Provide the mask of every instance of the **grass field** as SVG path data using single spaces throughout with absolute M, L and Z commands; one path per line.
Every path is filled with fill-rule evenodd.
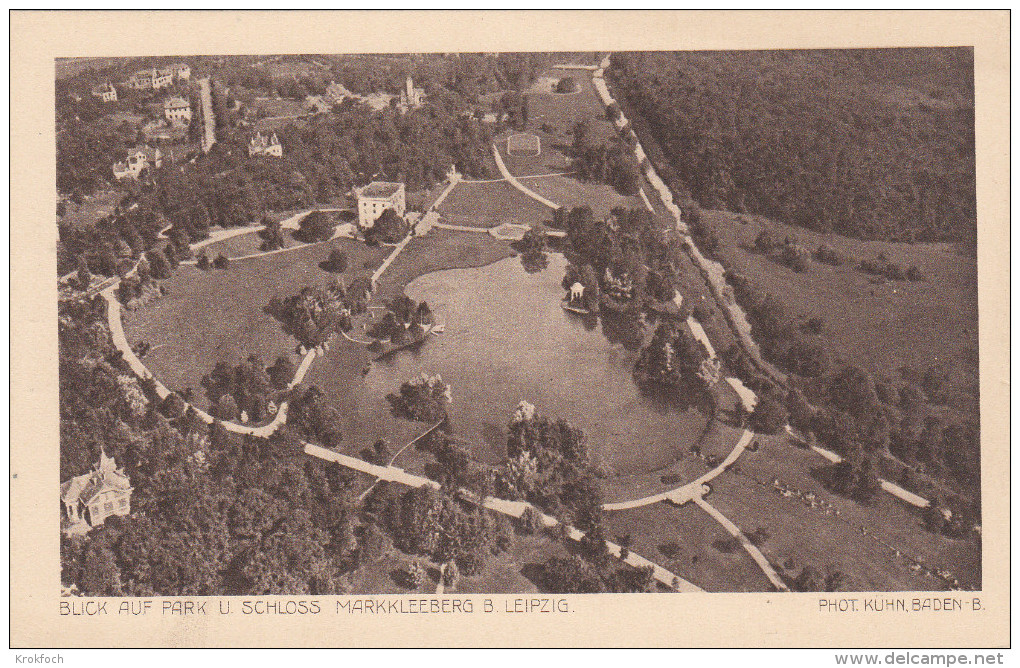
M 594 141 L 611 139 L 616 136 L 615 129 L 606 117 L 604 109 L 594 89 L 591 79 L 591 72 L 582 70 L 562 70 L 551 68 L 539 74 L 539 82 L 544 78 L 561 78 L 568 75 L 576 81 L 580 89 L 578 93 L 565 95 L 543 92 L 539 92 L 541 87 L 527 94 L 529 127 L 537 129 L 546 124 L 556 129 L 556 135 L 570 131 L 578 120 L 587 120 L 591 128 L 591 136 Z
M 402 294 L 404 286 L 419 276 L 439 270 L 485 266 L 511 256 L 513 252 L 508 242 L 496 239 L 489 234 L 434 229 L 424 237 L 415 237 L 380 278 L 375 295 L 375 299 L 386 300 Z
M 512 134 L 516 134 L 516 130 L 509 130 L 501 134 L 495 141 L 496 145 L 500 152 L 509 171 L 516 176 L 539 175 L 569 171 L 571 161 L 568 155 L 573 138 L 562 129 L 552 135 L 537 128 L 531 127 L 528 132 L 535 134 L 540 138 L 541 153 L 537 156 L 521 155 L 512 155 L 507 152 L 506 138 Z
M 552 210 L 521 192 L 508 183 L 501 181 L 496 182 L 461 182 L 455 187 L 441 204 L 438 209 L 445 223 L 458 225 L 480 227 L 493 227 L 510 222 L 527 225 L 534 225 L 552 220 Z
M 79 206 L 69 199 L 65 201 L 65 214 L 60 222 L 68 224 L 75 228 L 82 228 L 93 223 L 103 217 L 111 215 L 125 193 L 119 190 L 107 190 L 94 195 L 85 197 Z
M 458 594 L 485 593 L 535 593 L 543 590 L 528 576 L 535 577 L 534 573 L 542 563 L 552 557 L 564 557 L 569 554 L 564 545 L 544 535 L 517 536 L 511 549 L 507 552 L 491 556 L 484 570 L 478 575 L 471 577 L 462 577 L 455 590 Z
M 173 389 L 194 388 L 199 406 L 207 405 L 199 382 L 219 360 L 235 364 L 255 352 L 269 365 L 280 355 L 294 353 L 296 341 L 283 333 L 279 323 L 262 310 L 273 296 L 287 297 L 308 284 L 325 284 L 331 277 L 317 266 L 334 247 L 345 251 L 350 259 L 349 280 L 355 275 L 371 273 L 363 266 L 377 267 L 391 250 L 385 247 L 371 248 L 350 240 L 338 240 L 255 259 L 235 261 L 227 270 L 200 271 L 192 266 L 181 266 L 165 284 L 169 294 L 136 312 L 124 312 L 126 334 L 131 342 L 146 341 L 153 347 L 143 360 L 157 378 Z
M 249 233 L 229 238 L 209 245 L 199 251 L 199 253 L 204 252 L 210 259 L 214 259 L 221 253 L 230 258 L 241 257 L 262 252 L 260 247 L 263 240 L 254 230 Z M 285 230 L 284 234 L 288 244 L 288 248 L 302 245 L 290 237 L 290 230 Z
M 481 573 L 470 577 L 462 575 L 454 588 L 446 590 L 446 594 L 503 594 L 536 593 L 542 590 L 528 576 L 534 577 L 538 567 L 553 556 L 565 557 L 569 553 L 562 544 L 544 535 L 516 536 L 512 547 L 506 552 L 490 556 Z M 376 560 L 361 567 L 352 577 L 352 595 L 406 594 L 435 594 L 440 566 L 419 555 L 408 555 L 393 547 L 389 552 Z M 425 568 L 428 574 L 422 586 L 413 591 L 398 583 L 394 575 L 407 564 L 417 559 Z
M 878 494 L 873 505 L 865 506 L 827 491 L 817 476 L 828 465 L 825 460 L 812 451 L 791 445 L 784 438 L 756 436 L 762 446 L 757 452 L 746 452 L 731 471 L 713 481 L 712 503 L 747 533 L 764 526 L 773 538 L 762 546 L 763 552 L 779 567 L 791 556 L 799 568 L 806 564 L 822 567 L 832 563 L 853 578 L 859 589 L 896 590 L 940 588 L 940 582 L 909 570 L 907 557 L 950 571 L 966 586 L 980 587 L 980 546 L 971 540 L 953 540 L 928 532 L 922 527 L 920 512 L 887 494 Z M 809 508 L 795 497 L 783 498 L 770 487 L 775 478 L 787 486 L 822 497 L 840 511 L 840 515 L 826 515 L 823 510 Z M 903 557 L 897 558 L 892 551 L 876 542 L 877 537 L 902 552 Z M 867 527 L 868 535 L 860 531 L 860 526 Z
M 211 260 L 221 253 L 225 254 L 229 258 L 243 257 L 264 252 L 261 248 L 263 240 L 254 229 L 251 233 L 236 236 L 209 245 L 202 249 Z M 285 229 L 283 232 L 288 252 L 310 244 L 294 239 L 294 230 Z
M 708 515 L 692 504 L 677 508 L 664 502 L 640 508 L 607 513 L 604 522 L 607 537 L 611 539 L 627 534 L 633 537 L 632 550 L 661 565 L 681 577 L 708 591 L 740 592 L 745 591 L 772 591 L 771 584 L 751 558 L 740 548 L 726 553 L 717 546 L 728 543 L 729 534 Z M 674 542 L 678 544 L 680 550 L 675 554 L 663 547 Z
M 763 226 L 756 217 L 707 210 L 703 215 L 722 240 L 720 255 L 737 271 L 745 275 L 761 289 L 779 295 L 792 313 L 800 318 L 819 317 L 825 319 L 824 337 L 837 361 L 861 364 L 880 375 L 890 376 L 905 364 L 922 369 L 950 358 L 975 371 L 978 345 L 976 259 L 956 252 L 951 245 L 865 242 L 834 235 L 822 235 L 776 223 L 769 223 L 780 239 L 793 234 L 811 251 L 826 242 L 851 259 L 839 268 L 812 261 L 810 270 L 800 274 L 750 249 Z M 881 253 L 905 267 L 918 266 L 928 278 L 921 282 L 896 281 L 873 284 L 871 276 L 856 269 L 859 260 L 875 258 Z
M 621 195 L 613 187 L 606 184 L 582 181 L 568 176 L 553 176 L 549 177 L 523 179 L 522 183 L 536 193 L 568 208 L 590 206 L 596 218 L 607 217 L 612 208 L 619 206 L 627 208 L 645 208 L 639 197 Z
M 265 117 L 292 116 L 300 115 L 304 113 L 303 104 L 301 100 L 288 99 L 284 98 L 263 98 L 256 98 L 253 102 L 253 107 Z

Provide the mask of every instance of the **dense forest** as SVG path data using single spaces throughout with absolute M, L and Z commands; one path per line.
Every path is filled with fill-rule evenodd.
M 608 76 L 632 120 L 655 139 L 666 159 L 656 166 L 674 191 L 689 194 L 705 208 L 755 213 L 823 232 L 832 231 L 854 237 L 889 240 L 971 240 L 976 234 L 973 57 L 971 48 L 917 49 L 740 51 L 614 54 Z

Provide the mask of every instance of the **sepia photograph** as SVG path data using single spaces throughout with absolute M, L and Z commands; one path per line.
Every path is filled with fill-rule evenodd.
M 52 96 L 52 187 L 56 227 L 39 275 L 56 284 L 51 377 L 57 441 L 30 446 L 59 452 L 33 505 L 59 493 L 59 514 L 45 532 L 52 591 L 34 590 L 60 615 L 90 615 L 90 601 L 217 597 L 218 613 L 263 609 L 287 615 L 401 612 L 438 600 L 444 613 L 495 599 L 503 613 L 574 613 L 572 594 L 646 594 L 640 604 L 741 593 L 789 597 L 816 614 L 843 612 L 977 612 L 988 581 L 982 500 L 988 354 L 980 334 L 1008 313 L 1008 273 L 998 310 L 979 309 L 979 214 L 976 49 L 969 43 L 770 48 L 632 48 L 455 48 L 341 48 L 301 53 L 292 50 L 139 50 L 75 51 L 72 44 L 50 56 Z
M 62 584 L 72 596 L 302 594 L 922 590 L 981 589 L 981 568 L 973 58 L 969 48 L 587 53 L 342 54 L 61 59 L 55 63 L 61 434 Z

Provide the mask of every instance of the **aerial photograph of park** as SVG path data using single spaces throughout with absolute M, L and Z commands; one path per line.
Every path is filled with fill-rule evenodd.
M 982 565 L 973 49 L 940 47 L 836 50 L 218 55 L 66 58 L 55 61 L 60 460 L 60 577 L 63 596 L 186 596 L 905 591 L 981 590 Z

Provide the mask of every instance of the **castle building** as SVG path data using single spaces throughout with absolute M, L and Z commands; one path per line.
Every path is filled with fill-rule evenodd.
M 130 500 L 133 489 L 128 478 L 122 469 L 118 469 L 115 460 L 102 452 L 100 458 L 93 471 L 73 478 L 61 484 L 60 490 L 62 515 L 62 530 L 67 533 L 83 533 L 103 524 L 107 518 L 113 515 L 124 516 L 130 514 Z
M 357 191 L 358 205 L 359 225 L 364 228 L 370 228 L 384 211 L 392 208 L 399 216 L 403 217 L 406 211 L 406 195 L 404 183 L 380 182 L 373 182 Z
M 274 157 L 282 157 L 282 146 L 274 132 L 271 136 L 263 135 L 259 132 L 250 140 L 248 149 L 250 157 L 257 155 L 266 155 Z
M 192 116 L 192 111 L 190 101 L 180 96 L 174 96 L 167 99 L 164 104 L 164 114 L 166 119 L 171 123 L 177 125 L 186 125 L 190 123 Z

